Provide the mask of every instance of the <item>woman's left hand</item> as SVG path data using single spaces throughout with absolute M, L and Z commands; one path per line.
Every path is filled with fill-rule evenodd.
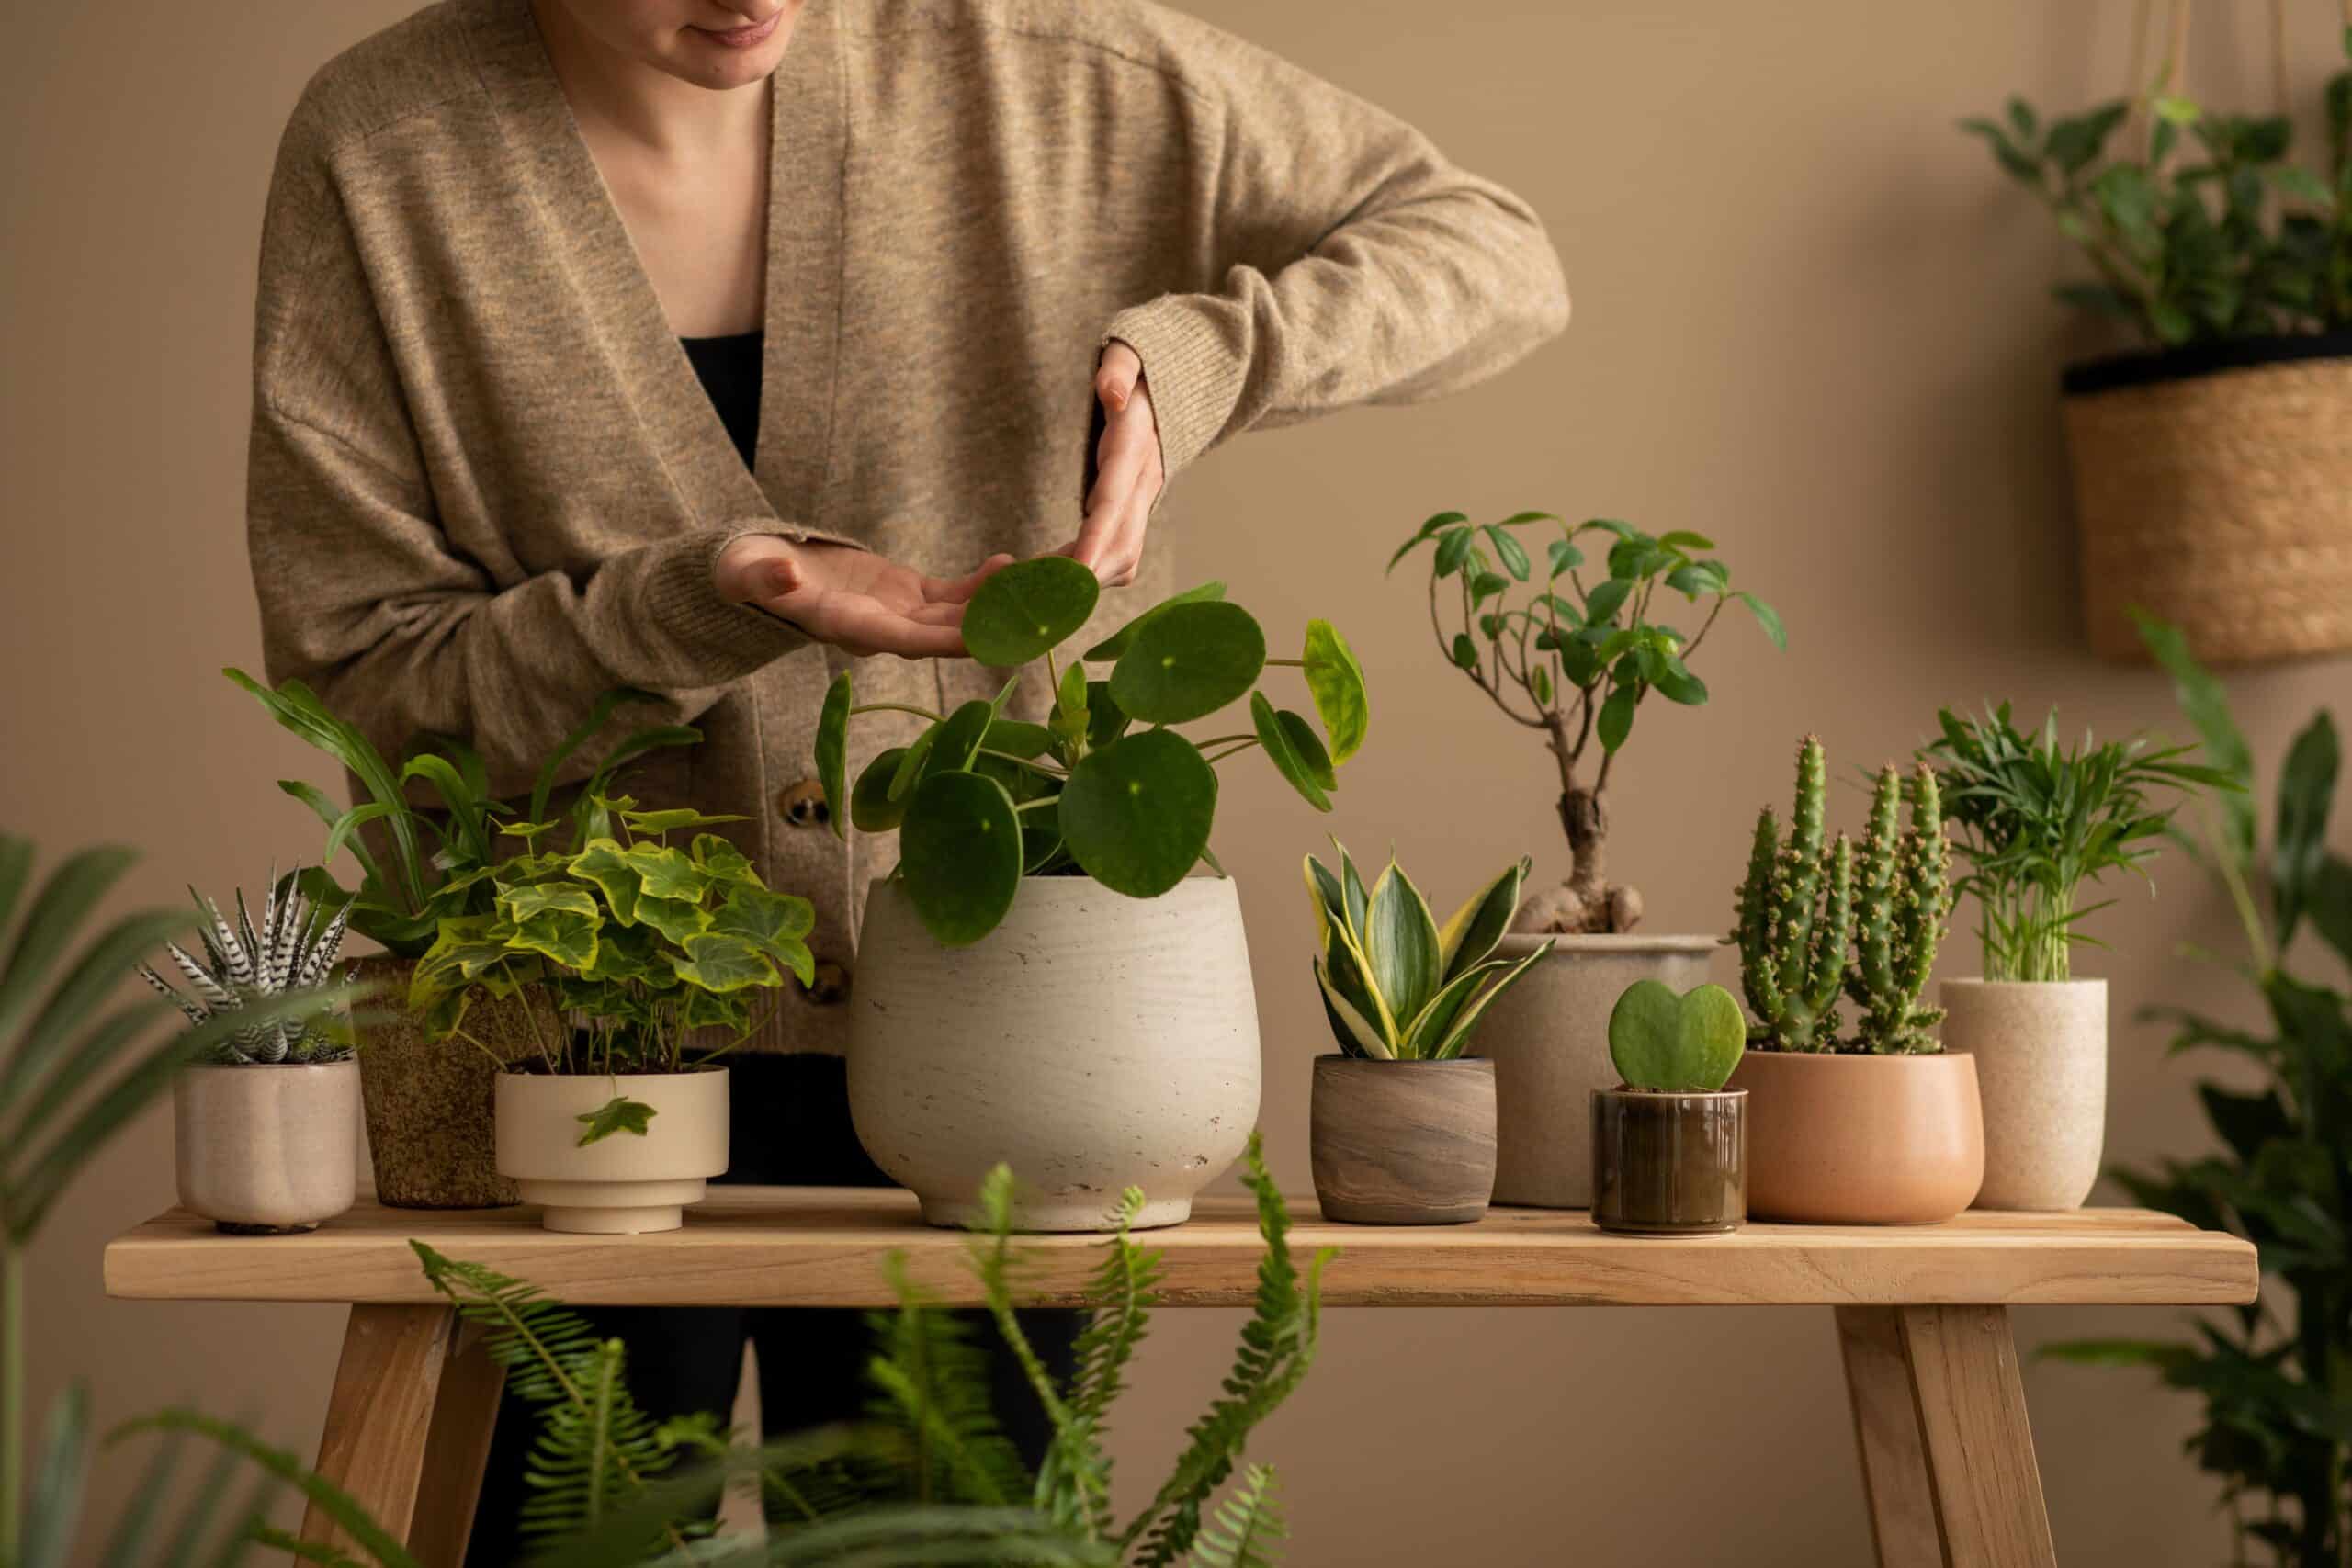
M 1106 587 L 1121 587 L 1135 581 L 1152 510 L 1166 479 L 1155 413 L 1138 355 L 1126 344 L 1114 341 L 1105 349 L 1095 378 L 1094 392 L 1105 411 L 1105 426 L 1096 452 L 1096 478 L 1077 537 L 1059 552 L 1091 568 Z

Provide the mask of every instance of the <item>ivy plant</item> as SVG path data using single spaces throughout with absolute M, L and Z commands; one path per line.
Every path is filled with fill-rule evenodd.
M 2352 72 L 2338 72 L 2324 87 L 2326 145 L 2324 172 L 2290 161 L 2294 126 L 2287 115 L 2243 116 L 2214 112 L 2160 86 L 2134 103 L 2120 100 L 2046 123 L 2023 98 L 2011 97 L 2001 118 L 1969 118 L 1961 127 L 1986 141 L 1996 163 L 2050 211 L 2060 232 L 2079 247 L 2096 279 L 2064 282 L 2053 290 L 2062 302 L 2125 323 L 2150 345 L 2164 348 L 2229 338 L 2333 331 L 2352 323 Z M 2147 129 L 2128 152 L 2111 152 L 2120 133 L 2130 134 L 2137 106 Z
M 1219 784 L 1215 764 L 1253 748 L 1316 809 L 1329 811 L 1338 768 L 1363 744 L 1369 720 L 1362 668 L 1329 622 L 1310 620 L 1298 659 L 1270 658 L 1261 624 L 1212 581 L 1157 604 L 1065 664 L 1055 653 L 1094 613 L 1101 586 L 1091 570 L 1067 558 L 1047 557 L 1003 567 L 974 592 L 962 623 L 967 648 L 982 665 L 1011 670 L 1035 664 L 1053 701 L 1046 723 L 1023 722 L 1003 711 L 1021 679 L 1016 672 L 993 700 L 972 699 L 947 715 L 899 704 L 857 705 L 850 672 L 836 677 L 821 710 L 814 753 L 834 831 L 898 832 L 899 879 L 929 932 L 946 946 L 974 943 L 1001 922 L 1025 876 L 1082 874 L 1131 897 L 1164 895 L 1201 863 L 1216 869 L 1210 843 Z M 848 724 L 857 716 L 888 711 L 918 716 L 927 726 L 909 745 L 882 750 L 852 784 L 846 775 Z M 1268 665 L 1298 669 L 1322 728 L 1256 689 Z M 1170 727 L 1208 718 L 1247 696 L 1250 729 L 1196 739 Z
M 1751 592 L 1733 587 L 1729 567 L 1711 556 L 1713 541 L 1686 530 L 1654 536 L 1620 521 L 1597 519 L 1572 525 L 1549 513 L 1525 511 L 1492 524 L 1476 525 L 1461 511 L 1429 518 L 1390 558 L 1389 571 L 1424 545 L 1433 550 L 1428 589 L 1430 626 L 1445 656 L 1509 718 L 1539 733 L 1555 763 L 1561 792 L 1557 807 L 1573 861 L 1565 884 L 1527 901 L 1518 928 L 1565 933 L 1625 931 L 1639 922 L 1643 902 L 1634 887 L 1608 881 L 1606 792 L 1614 759 L 1631 737 L 1640 705 L 1653 693 L 1683 706 L 1703 705 L 1710 693 L 1688 663 L 1728 603 L 1743 604 L 1777 649 L 1786 645 L 1778 613 Z M 1700 622 L 1689 636 L 1662 618 L 1678 599 Z M 1519 535 L 1527 528 L 1547 536 L 1540 561 Z M 1588 561 L 1588 547 L 1603 552 L 1599 562 Z

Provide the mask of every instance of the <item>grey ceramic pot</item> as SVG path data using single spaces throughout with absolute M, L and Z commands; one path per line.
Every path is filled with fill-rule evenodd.
M 1326 1218 L 1350 1223 L 1395 1225 L 1468 1223 L 1483 1216 L 1492 1197 L 1496 1170 L 1496 1096 L 1494 1066 L 1487 1060 L 1396 1061 L 1352 1058 L 1334 1054 L 1316 1058 L 1312 1090 L 1310 1148 L 1316 1192 Z
M 1600 1229 L 1627 1234 L 1658 1235 L 1723 1233 L 1738 1229 L 1747 1215 L 1746 1089 L 1689 1093 L 1603 1089 L 1591 1096 L 1593 1219 Z

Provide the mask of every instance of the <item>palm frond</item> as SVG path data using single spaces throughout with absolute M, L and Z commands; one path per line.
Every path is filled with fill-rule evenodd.
M 348 1494 L 302 1465 L 292 1454 L 267 1445 L 238 1425 L 187 1409 L 172 1408 L 127 1423 L 107 1437 L 109 1446 L 138 1431 L 189 1432 L 209 1439 L 260 1469 L 273 1483 L 295 1489 L 335 1523 L 376 1568 L 418 1568 L 415 1559 Z M 241 1516 L 241 1533 L 249 1532 L 253 1509 Z

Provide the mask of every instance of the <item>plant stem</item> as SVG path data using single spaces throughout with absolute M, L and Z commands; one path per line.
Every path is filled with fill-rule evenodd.
M 900 712 L 929 719 L 935 723 L 943 722 L 942 716 L 926 709 L 910 705 L 887 703 L 855 705 L 850 711 L 851 716 L 877 712 Z
M 1261 743 L 1252 737 L 1212 756 L 1204 755 L 1204 760 L 1209 763 L 1214 764 Z
M 24 1284 L 21 1243 L 0 1236 L 0 1562 L 15 1562 L 18 1555 L 23 1466 Z
M 1272 667 L 1283 667 L 1306 668 L 1305 660 L 1277 658 L 1269 658 L 1264 660 L 1264 665 Z
M 996 758 L 1048 776 L 1058 779 L 1068 776 L 1062 770 L 1047 766 L 1032 759 L 1027 759 L 983 747 L 976 754 Z

